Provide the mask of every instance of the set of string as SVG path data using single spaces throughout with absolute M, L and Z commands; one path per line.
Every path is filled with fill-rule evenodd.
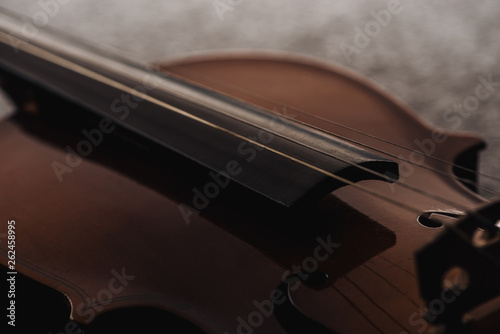
M 414 213 L 419 214 L 421 213 L 419 209 L 363 186 L 318 167 L 311 163 L 306 162 L 254 140 L 252 140 L 242 135 L 201 118 L 142 92 L 138 91 L 131 87 L 85 67 L 73 61 L 51 52 L 26 41 L 26 43 L 19 45 L 19 49 L 59 66 L 71 71 L 98 81 L 109 86 L 148 101 L 171 111 L 211 127 L 248 142 L 319 172 L 338 181 L 379 198 Z M 458 203 L 454 203 L 443 197 L 433 194 L 421 189 L 402 182 L 397 183 L 404 187 L 440 202 L 460 208 L 465 212 L 469 212 L 472 216 L 478 216 L 474 212 L 469 210 Z M 367 168 L 348 161 L 344 161 L 330 155 L 332 158 L 337 159 L 355 168 L 361 169 L 383 179 L 387 179 L 387 176 Z M 481 217 L 476 218 L 491 230 L 497 229 L 494 223 Z M 310 149 L 315 149 L 293 139 L 275 133 L 273 134 L 279 136 Z M 4 33 L 0 40 L 5 43 L 9 42 L 8 36 Z M 318 153 L 326 154 L 323 151 Z
M 210 78 L 192 70 L 186 70 L 204 78 L 204 80 L 215 82 L 235 91 L 251 96 L 276 105 L 281 105 L 294 111 L 346 129 L 398 147 L 450 165 L 455 168 L 462 169 L 472 173 L 476 172 L 448 161 L 408 148 L 404 146 L 352 128 L 324 118 L 292 106 L 287 105 L 234 85 Z M 403 161 L 429 170 L 438 174 L 480 187 L 476 182 L 421 164 L 408 160 L 385 151 L 338 134 L 320 128 L 301 121 L 294 118 L 271 111 L 277 116 L 327 134 L 380 153 L 384 154 L 400 161 Z M 399 181 L 398 185 L 409 190 L 460 210 L 474 217 L 478 220 L 490 231 L 497 231 L 496 223 L 477 214 L 461 204 L 425 190 L 408 184 L 403 181 Z M 271 130 L 267 129 L 265 130 L 276 136 L 283 138 L 306 148 L 339 160 L 348 165 L 366 172 L 372 175 L 392 182 L 391 178 L 386 175 L 374 170 L 326 153 L 292 138 L 277 133 Z M 413 207 L 367 188 L 328 172 L 321 169 L 313 168 L 337 180 L 350 185 L 363 191 L 384 199 L 384 200 L 408 209 L 414 213 L 421 214 L 421 210 Z M 493 190 L 485 187 L 481 187 L 495 195 L 500 195 Z M 257 145 L 268 149 L 268 147 L 257 142 Z M 252 126 L 252 124 L 243 120 L 239 119 L 238 120 Z M 492 176 L 487 176 L 489 177 L 500 181 L 500 179 Z
M 204 80 L 213 82 L 232 90 L 260 100 L 266 102 L 286 107 L 294 112 L 310 117 L 360 135 L 400 148 L 404 150 L 441 163 L 469 173 L 475 176 L 479 176 L 500 182 L 500 178 L 471 169 L 423 152 L 412 149 L 405 146 L 360 130 L 353 128 L 326 118 L 283 103 L 275 100 L 222 81 L 212 78 L 184 67 L 182 70 L 188 73 L 192 73 L 204 78 Z M 458 176 L 455 174 L 446 172 L 405 158 L 363 143 L 331 131 L 329 131 L 285 115 L 278 114 L 279 116 L 343 140 L 388 156 L 397 160 L 428 170 L 445 177 L 454 179 L 471 186 L 477 189 L 481 189 L 494 196 L 500 196 L 500 192 L 480 184 L 476 181 Z

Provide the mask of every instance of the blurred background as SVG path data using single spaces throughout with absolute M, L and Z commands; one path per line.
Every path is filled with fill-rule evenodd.
M 222 50 L 274 50 L 298 53 L 341 64 L 365 75 L 408 104 L 425 119 L 434 125 L 450 129 L 476 132 L 486 140 L 488 147 L 481 156 L 480 172 L 495 176 L 500 169 L 500 138 L 498 134 L 500 121 L 500 72 L 498 68 L 500 45 L 500 3 L 494 0 L 473 2 L 465 0 L 444 1 L 380 0 L 316 0 L 300 1 L 278 0 L 269 1 L 259 0 L 106 0 L 0 0 L 0 6 L 17 12 L 31 22 L 39 11 L 47 13 L 48 25 L 100 45 L 104 45 L 130 57 L 143 62 L 180 58 L 189 54 Z M 471 112 L 459 114 L 457 107 L 474 100 L 475 90 L 482 80 L 499 82 L 497 86 L 491 85 L 491 95 L 476 105 L 470 105 Z M 481 178 L 481 184 L 491 188 L 500 189 L 500 185 L 489 178 Z M 393 9 L 391 16 L 382 16 L 389 9 Z M 7 110 L 5 103 L 0 102 L 0 109 Z

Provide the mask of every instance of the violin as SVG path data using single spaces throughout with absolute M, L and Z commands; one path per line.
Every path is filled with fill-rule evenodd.
M 9 333 L 108 333 L 121 332 L 226 333 L 497 333 L 500 326 L 500 288 L 499 200 L 479 197 L 477 159 L 484 142 L 474 134 L 446 131 L 425 123 L 406 105 L 368 79 L 341 66 L 301 56 L 275 53 L 230 53 L 188 57 L 147 66 L 47 30 L 39 32 L 36 39 L 26 38 L 21 21 L 3 14 L 0 21 L 0 73 L 2 88 L 16 104 L 17 112 L 0 122 L 2 214 L 0 257 L 3 273 L 4 323 Z M 487 94 L 487 82 L 478 90 Z

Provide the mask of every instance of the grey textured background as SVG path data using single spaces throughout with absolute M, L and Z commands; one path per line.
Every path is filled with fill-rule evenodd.
M 495 81 L 500 81 L 498 66 L 500 46 L 500 5 L 497 1 L 423 1 L 401 0 L 401 11 L 363 48 L 348 62 L 340 47 L 343 42 L 353 45 L 356 26 L 363 30 L 367 23 L 374 20 L 370 12 L 387 9 L 388 0 L 294 0 L 172 0 L 168 1 L 148 0 L 43 0 L 39 1 L 17 0 L 1 0 L 0 5 L 17 11 L 31 21 L 34 14 L 43 10 L 43 3 L 58 3 L 58 8 L 50 6 L 54 12 L 49 21 L 50 25 L 80 36 L 95 43 L 112 47 L 129 56 L 145 62 L 153 60 L 181 57 L 186 54 L 218 50 L 246 49 L 287 51 L 304 54 L 339 63 L 367 76 L 407 103 L 419 114 L 434 125 L 452 129 L 455 125 L 444 117 L 446 110 L 473 94 L 478 82 L 478 76 L 486 77 L 491 74 Z M 481 156 L 481 172 L 496 176 L 500 165 L 500 138 L 497 131 L 500 120 L 500 86 L 489 99 L 481 102 L 478 109 L 463 119 L 458 130 L 478 132 L 488 143 L 488 148 Z M 231 6 L 222 18 L 216 13 L 215 4 Z M 482 184 L 500 190 L 499 183 L 481 177 Z

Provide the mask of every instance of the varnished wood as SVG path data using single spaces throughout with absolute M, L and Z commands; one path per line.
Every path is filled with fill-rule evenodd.
M 71 318 L 83 324 L 91 320 L 92 308 L 88 298 L 96 298 L 118 271 L 133 277 L 121 291 L 112 295 L 112 300 L 98 305 L 100 315 L 122 308 L 142 306 L 159 308 L 189 321 L 208 333 L 237 333 L 240 317 L 245 319 L 259 308 L 254 305 L 268 299 L 293 269 L 315 253 L 319 237 L 339 245 L 326 261 L 320 261 L 318 270 L 329 275 L 324 285 L 313 287 L 303 285 L 290 293 L 295 305 L 308 318 L 336 333 L 413 333 L 430 332 L 432 327 L 412 318 L 424 304 L 419 295 L 414 253 L 440 233 L 440 229 L 430 229 L 419 224 L 416 215 L 349 186 L 338 189 L 307 210 L 290 211 L 237 185 L 225 187 L 204 211 L 184 219 L 178 204 L 191 204 L 193 188 L 200 188 L 210 181 L 210 171 L 120 128 L 59 183 L 50 166 L 52 162 L 65 160 L 65 144 L 78 142 L 80 123 L 90 127 L 99 121 L 74 108 L 76 123 L 72 123 L 60 100 L 42 100 L 42 115 L 38 117 L 20 116 L 0 124 L 0 149 L 5 161 L 0 167 L 2 193 L 1 212 L 15 219 L 18 227 L 18 271 L 65 294 L 72 303 Z M 284 111 L 305 122 L 397 156 L 411 159 L 410 153 L 398 147 L 295 112 L 297 108 L 415 150 L 421 149 L 414 141 L 432 140 L 434 128 L 417 119 L 408 108 L 375 85 L 342 69 L 312 60 L 280 55 L 227 55 L 188 59 L 161 65 L 165 72 L 271 110 Z M 473 207 L 485 201 L 453 178 L 414 166 L 412 173 L 406 173 L 406 163 L 399 162 L 401 181 L 460 204 L 459 210 Z M 397 184 L 365 179 L 361 184 L 382 194 L 413 205 L 422 210 L 458 210 L 429 197 L 415 193 Z M 451 163 L 464 151 L 479 148 L 483 142 L 473 135 L 446 132 L 447 140 L 436 144 L 432 155 Z M 255 333 L 285 333 L 283 324 L 271 314 L 255 329 Z M 451 175 L 452 166 L 426 157 L 423 165 Z

